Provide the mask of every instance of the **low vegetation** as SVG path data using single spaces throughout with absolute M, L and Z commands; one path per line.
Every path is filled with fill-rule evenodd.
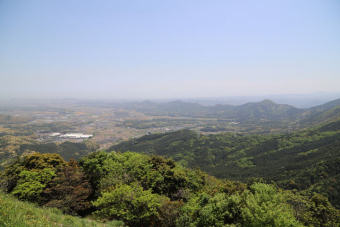
M 0 192 L 0 226 L 27 227 L 58 227 L 62 226 L 67 227 L 81 226 L 86 227 L 122 227 L 126 225 L 119 221 L 115 221 L 103 223 L 86 218 L 77 217 L 69 215 L 63 214 L 61 210 L 54 208 L 41 208 L 34 204 L 27 202 L 19 201 L 12 196 Z

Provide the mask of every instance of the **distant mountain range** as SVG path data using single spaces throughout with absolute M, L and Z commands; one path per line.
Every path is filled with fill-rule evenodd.
M 340 93 L 331 93 L 317 92 L 319 93 L 305 94 L 293 94 L 269 95 L 247 96 L 237 96 L 221 97 L 199 98 L 194 98 L 180 99 L 187 102 L 199 103 L 203 105 L 210 106 L 221 104 L 226 105 L 224 104 L 235 105 L 241 105 L 250 102 L 258 102 L 262 100 L 268 99 L 273 101 L 277 103 L 282 103 L 291 105 L 300 108 L 308 108 L 325 103 L 331 100 L 337 99 L 340 95 Z
M 268 121 L 280 121 L 295 122 L 303 126 L 308 126 L 327 121 L 337 119 L 340 115 L 340 99 L 336 99 L 336 100 L 310 108 L 297 108 L 293 106 L 285 104 L 277 104 L 270 100 L 264 100 L 260 102 L 248 103 L 236 106 L 232 105 L 223 105 L 205 106 L 195 103 L 176 101 L 165 103 L 157 103 L 148 101 L 142 102 L 120 104 L 125 108 L 132 109 L 148 115 L 158 115 L 179 116 L 201 118 L 207 118 L 228 119 L 236 121 L 245 122 Z

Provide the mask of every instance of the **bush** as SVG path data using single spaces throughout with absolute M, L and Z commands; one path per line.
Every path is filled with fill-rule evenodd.
M 20 199 L 22 200 L 26 200 L 34 202 L 38 202 L 42 200 L 41 199 L 40 195 L 47 184 L 55 175 L 55 173 L 52 169 L 46 168 L 45 169 L 33 171 L 25 170 L 21 171 L 19 175 L 19 179 L 15 188 L 13 189 L 12 194 L 16 196 Z
M 88 213 L 92 207 L 90 201 L 89 201 L 93 191 L 91 185 L 86 177 L 82 171 L 77 165 L 77 161 L 70 161 L 68 165 L 58 172 L 55 178 L 52 179 L 43 192 L 42 196 L 44 201 L 45 206 L 61 208 L 60 209 L 67 213 L 72 214 L 84 215 Z
M 126 185 L 120 185 L 109 191 L 103 193 L 93 204 L 98 210 L 94 213 L 102 218 L 109 219 L 109 220 L 116 219 L 122 220 L 129 225 L 138 226 L 149 226 L 155 223 L 157 219 L 158 210 L 162 203 L 162 201 L 167 199 L 156 194 L 152 194 L 150 190 L 145 190 L 140 186 L 136 185 L 132 186 Z
M 250 190 L 246 190 L 240 193 L 229 195 L 225 193 L 218 193 L 214 195 L 209 195 L 203 192 L 194 197 L 186 204 L 182 207 L 182 214 L 177 223 L 178 226 L 223 226 L 228 225 L 257 226 L 280 226 L 284 227 L 289 226 L 302 226 L 295 218 L 293 214 L 293 209 L 287 204 L 283 193 L 279 192 L 272 186 L 260 183 L 255 183 L 250 188 Z

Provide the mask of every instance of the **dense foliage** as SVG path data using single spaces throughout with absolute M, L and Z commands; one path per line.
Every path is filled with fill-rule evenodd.
M 306 225 L 319 226 L 335 226 L 339 224 L 339 211 L 334 208 L 325 197 L 318 194 L 304 196 L 295 191 L 284 191 L 273 185 L 256 182 L 247 185 L 242 183 L 224 180 L 219 180 L 204 173 L 197 169 L 193 170 L 183 167 L 170 159 L 166 159 L 159 156 L 150 156 L 131 152 L 121 153 L 100 151 L 93 153 L 83 158 L 78 162 L 74 160 L 66 162 L 57 154 L 46 154 L 34 153 L 23 156 L 12 163 L 1 173 L 1 187 L 7 192 L 17 197 L 21 200 L 30 201 L 46 207 L 56 207 L 69 214 L 89 215 L 103 221 L 119 224 L 116 220 L 122 221 L 129 226 L 302 226 Z M 5 215 L 5 203 L 0 200 L 0 206 L 1 216 Z M 1 221 L 11 223 L 9 218 L 1 217 Z
M 247 182 L 253 178 L 263 178 L 268 182 L 275 181 L 278 185 L 287 189 L 293 189 L 302 190 L 309 194 L 316 192 L 321 193 L 328 197 L 335 206 L 340 207 L 340 120 L 311 129 L 279 135 L 248 135 L 228 133 L 208 135 L 201 135 L 189 130 L 184 130 L 162 134 L 153 134 L 121 143 L 110 148 L 121 152 L 130 151 L 167 156 L 184 165 L 193 168 L 199 168 L 216 177 L 232 179 Z

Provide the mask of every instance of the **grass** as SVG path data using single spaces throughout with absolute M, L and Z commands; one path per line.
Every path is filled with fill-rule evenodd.
M 124 226 L 124 223 L 118 221 L 114 221 L 103 223 L 86 218 L 77 217 L 63 214 L 60 210 L 52 208 L 41 208 L 34 204 L 20 201 L 13 197 L 4 193 L 0 192 L 0 227 L 58 227 L 75 227 L 79 226 L 94 227 L 113 227 Z

